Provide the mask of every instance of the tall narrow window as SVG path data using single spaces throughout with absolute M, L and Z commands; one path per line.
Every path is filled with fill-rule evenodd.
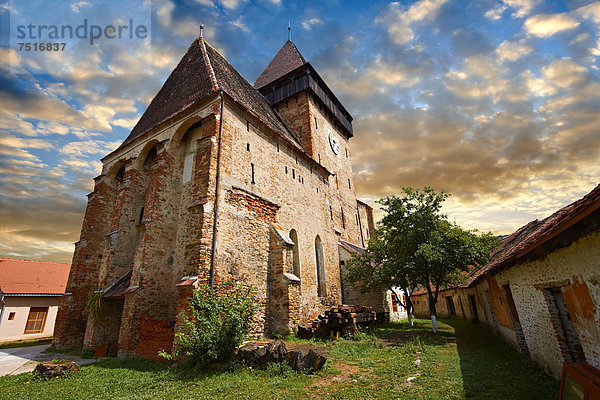
M 526 342 L 519 318 L 516 306 L 509 284 L 502 285 L 502 287 L 508 308 L 516 338 L 517 338 L 517 343 L 520 349 L 522 354 L 528 354 L 528 350 Z
M 251 183 L 254 184 L 255 184 L 255 167 L 253 163 L 251 163 Z
M 251 130 L 248 128 L 250 128 L 250 124 L 249 121 L 246 121 L 247 125 L 247 131 Z
M 45 323 L 47 316 L 48 311 L 48 307 L 31 307 L 30 310 L 25 328 L 24 334 L 30 334 L 39 333 L 43 332 Z
M 333 216 L 332 207 L 330 204 L 330 219 L 333 220 Z
M 295 229 L 290 230 L 290 237 L 293 242 L 294 242 L 293 253 L 293 274 L 297 276 L 298 277 L 300 277 L 300 267 L 299 246 L 298 237 L 297 233 Z
M 295 169 L 292 169 L 292 178 L 295 179 Z
M 564 299 L 563 294 L 560 288 L 552 288 L 544 291 L 551 317 L 559 344 L 560 350 L 566 363 L 586 361 L 584 352 L 578 337 L 578 334 L 572 321 Z
M 343 208 L 341 208 L 341 214 L 342 224 L 342 228 L 345 229 L 345 216 L 343 210 Z
M 196 149 L 196 141 L 192 138 L 197 138 L 200 134 L 199 130 L 202 126 L 202 122 L 196 122 L 187 130 L 181 141 L 181 145 L 184 150 L 182 181 L 184 184 L 192 180 L 192 178 L 194 167 L 194 160 Z
M 348 186 L 350 190 L 351 188 L 351 181 L 352 180 L 348 179 Z
M 250 151 L 250 143 L 247 143 L 247 151 Z
M 315 254 L 316 262 L 317 284 L 317 291 L 319 297 L 326 297 L 327 293 L 326 286 L 326 280 L 325 273 L 324 258 L 322 242 L 318 234 L 315 240 Z

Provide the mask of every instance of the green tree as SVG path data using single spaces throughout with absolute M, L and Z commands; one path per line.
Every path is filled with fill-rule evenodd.
M 379 200 L 384 214 L 378 225 L 376 240 L 370 242 L 365 253 L 357 257 L 350 264 L 349 278 L 360 280 L 365 288 L 377 281 L 381 284 L 415 286 L 420 285 L 427 290 L 433 331 L 437 333 L 436 306 L 440 289 L 460 283 L 466 276 L 464 272 L 474 265 L 483 265 L 488 262 L 489 253 L 497 246 L 497 240 L 491 233 L 480 234 L 476 231 L 465 230 L 449 220 L 441 211 L 443 202 L 450 196 L 444 192 L 437 192 L 429 187 L 418 189 L 404 187 L 402 196 L 390 196 Z M 362 268 L 361 272 L 355 271 Z
M 361 292 L 377 291 L 383 286 L 393 292 L 396 296 L 400 304 L 406 309 L 409 325 L 413 327 L 413 304 L 411 298 L 412 293 L 416 285 L 412 284 L 411 277 L 406 274 L 398 274 L 398 269 L 394 262 L 396 260 L 387 253 L 389 249 L 385 242 L 379 236 L 375 235 L 369 242 L 366 251 L 362 253 L 355 253 L 352 259 L 348 260 L 346 274 L 344 278 L 351 282 L 360 285 Z M 404 302 L 400 301 L 401 297 L 397 290 L 401 290 L 404 294 Z

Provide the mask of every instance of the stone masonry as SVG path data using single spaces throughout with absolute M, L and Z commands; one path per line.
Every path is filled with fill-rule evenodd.
M 461 318 L 486 325 L 522 353 L 528 355 L 556 378 L 560 377 L 563 363 L 584 361 L 600 369 L 600 187 L 600 185 L 583 198 L 565 207 L 542 221 L 533 221 L 505 239 L 493 255 L 489 264 L 472 272 L 467 285 L 440 291 L 436 308 L 439 318 Z M 421 289 L 413 299 L 416 317 L 429 317 L 427 294 Z
M 193 289 L 207 282 L 214 260 L 214 279 L 255 286 L 262 306 L 255 320 L 257 335 L 289 331 L 294 325 L 311 320 L 326 308 L 342 303 L 339 244 L 342 240 L 363 248 L 374 230 L 371 208 L 356 200 L 348 141 L 353 135 L 350 116 L 310 64 L 306 62 L 289 40 L 257 81 L 267 82 L 259 88 L 251 87 L 204 38 L 196 39 L 123 144 L 103 159 L 103 169 L 88 200 L 80 240 L 76 245 L 69 282 L 57 316 L 54 343 L 57 348 L 86 347 L 109 344 L 109 353 L 154 358 L 159 350 L 171 350 L 174 334 L 181 325 L 180 315 Z M 108 307 L 105 323 L 98 327 L 85 311 L 86 298 L 95 290 L 103 290 Z M 276 87 L 279 98 L 262 93 Z M 305 82 L 304 86 L 292 85 L 288 82 Z

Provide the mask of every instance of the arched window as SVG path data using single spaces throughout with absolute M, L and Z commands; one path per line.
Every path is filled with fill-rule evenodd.
M 319 297 L 324 297 L 327 295 L 326 290 L 326 280 L 325 273 L 324 258 L 322 242 L 318 234 L 315 240 L 315 253 L 316 261 L 317 283 L 317 291 Z
M 290 232 L 290 237 L 293 242 L 294 242 L 293 253 L 293 274 L 300 278 L 300 268 L 299 247 L 298 236 L 296 231 L 297 230 L 293 229 Z
M 193 173 L 194 161 L 194 157 L 196 149 L 192 137 L 202 126 L 202 122 L 196 122 L 188 129 L 182 138 L 181 143 L 184 149 L 184 155 L 182 179 L 182 183 L 186 183 L 191 181 Z
M 156 146 L 153 146 L 148 153 L 145 159 L 144 164 L 143 166 L 146 170 L 151 168 L 156 161 L 157 157 L 157 150 Z
M 122 186 L 124 179 L 125 170 L 125 166 L 121 166 L 121 167 L 116 174 L 114 180 L 116 184 L 117 189 L 118 189 Z

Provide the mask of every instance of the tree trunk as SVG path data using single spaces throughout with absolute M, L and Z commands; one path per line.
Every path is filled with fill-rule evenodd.
M 409 325 L 409 326 L 413 327 L 414 325 L 413 318 L 414 308 L 410 294 L 406 288 L 403 288 L 405 303 Z
M 432 296 L 430 296 L 429 303 L 430 315 L 432 323 L 432 327 L 433 333 L 437 333 L 438 332 L 437 323 L 436 303 L 434 302 Z

